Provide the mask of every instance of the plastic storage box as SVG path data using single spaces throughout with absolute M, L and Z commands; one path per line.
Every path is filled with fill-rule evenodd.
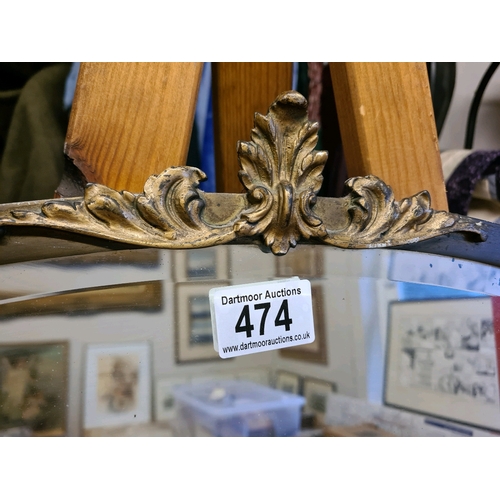
M 252 382 L 244 381 L 219 380 L 193 385 L 181 385 L 173 388 L 173 392 L 176 399 L 178 410 L 178 427 L 181 434 L 192 436 L 218 436 L 251 437 L 257 436 L 268 437 L 273 436 L 280 437 L 295 436 L 299 430 L 301 418 L 301 409 L 306 401 L 304 397 L 273 389 Z

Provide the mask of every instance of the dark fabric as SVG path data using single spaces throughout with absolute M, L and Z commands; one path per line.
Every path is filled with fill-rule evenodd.
M 468 213 L 469 207 L 474 189 L 478 181 L 491 175 L 495 175 L 497 193 L 500 193 L 500 151 L 476 151 L 467 156 L 456 168 L 446 183 L 447 195 L 450 212 L 465 215 Z
M 328 151 L 328 159 L 323 170 L 323 183 L 317 195 L 324 197 L 339 197 L 344 195 L 344 185 L 347 178 L 347 172 L 340 132 L 329 65 L 319 64 L 322 68 L 321 75 L 321 82 L 311 82 L 310 76 L 318 70 L 318 63 L 298 63 L 298 78 L 297 91 L 307 98 L 311 107 L 311 97 L 310 93 L 312 89 L 318 90 L 318 95 L 312 96 L 313 108 L 308 110 L 310 120 L 320 122 L 320 127 L 318 133 L 318 142 L 315 149 Z
M 10 119 L 4 148 L 0 161 L 0 203 L 52 198 L 61 178 L 66 160 L 63 150 L 69 115 L 63 108 L 63 99 L 65 82 L 72 63 L 57 63 L 43 68 L 30 78 L 21 91 Z
M 329 66 L 325 65 L 323 72 L 321 110 L 321 148 L 329 152 L 328 159 L 323 172 L 324 181 L 318 195 L 326 197 L 340 197 L 344 195 L 345 183 L 347 179 L 347 170 L 340 131 L 340 127 L 336 108 L 335 99 L 330 70 Z
M 49 62 L 0 62 L 0 92 L 22 89 L 29 79 L 44 68 L 59 63 Z
M 16 104 L 21 94 L 21 89 L 16 90 L 0 91 L 0 159 L 5 148 L 6 141 L 10 125 Z
M 308 65 L 309 89 L 308 96 L 308 116 L 310 121 L 318 122 L 321 127 L 321 105 L 323 89 L 323 72 L 324 64 L 321 62 L 309 62 Z
M 43 68 L 57 63 L 16 62 L 15 62 L 0 62 L 0 159 L 3 152 L 14 109 L 23 88 L 30 78 Z

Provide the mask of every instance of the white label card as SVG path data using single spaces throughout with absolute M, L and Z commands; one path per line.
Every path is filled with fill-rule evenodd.
M 312 343 L 315 338 L 310 281 L 297 278 L 288 279 L 224 287 L 211 289 L 209 295 L 214 345 L 221 358 L 228 358 L 299 345 Z

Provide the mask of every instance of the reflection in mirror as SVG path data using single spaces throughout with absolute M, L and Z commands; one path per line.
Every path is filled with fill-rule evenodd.
M 243 244 L 193 250 L 122 250 L 0 266 L 0 434 L 5 435 L 127 436 L 284 435 L 490 435 L 500 431 L 500 405 L 496 345 L 500 322 L 500 269 L 464 260 L 398 250 L 343 250 L 327 246 L 302 245 L 280 258 Z M 296 276 L 311 281 L 315 338 L 310 344 L 224 359 L 215 352 L 208 292 L 215 287 L 268 281 Z M 229 394 L 239 401 L 239 414 L 221 412 Z M 268 411 L 251 411 L 265 401 Z

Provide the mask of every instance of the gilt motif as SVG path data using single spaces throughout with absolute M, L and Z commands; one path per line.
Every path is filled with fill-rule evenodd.
M 282 255 L 301 242 L 309 241 L 345 248 L 365 248 L 398 246 L 453 232 L 471 233 L 484 240 L 486 236 L 480 221 L 442 211 L 436 212 L 430 206 L 430 195 L 425 191 L 397 202 L 389 186 L 375 176 L 351 178 L 347 181 L 348 195 L 342 198 L 321 198 L 323 204 L 339 215 L 338 220 L 329 218 L 327 225 L 315 210 L 322 181 L 322 172 L 328 157 L 327 152 L 315 150 L 318 139 L 318 124 L 308 121 L 306 99 L 296 91 L 282 93 L 271 106 L 266 116 L 256 114 L 250 142 L 238 142 L 239 178 L 248 192 L 238 195 L 204 193 L 197 188 L 206 175 L 195 167 L 171 167 L 147 180 L 142 194 L 116 191 L 101 185 L 89 184 L 82 198 L 63 199 L 0 205 L 0 226 L 29 226 L 50 228 L 147 247 L 168 248 L 199 248 L 234 242 L 256 241 L 277 255 Z M 208 200 L 212 209 L 207 209 Z
M 240 219 L 235 225 L 236 234 L 243 236 L 261 235 L 265 243 L 277 255 L 285 254 L 302 239 L 323 238 L 327 233 L 323 223 L 312 211 L 323 179 L 322 174 L 328 155 L 326 151 L 314 151 L 318 138 L 318 124 L 309 122 L 307 116 L 307 100 L 297 92 L 289 92 L 279 97 L 270 108 L 267 116 L 255 113 L 255 127 L 252 131 L 251 142 L 238 142 L 238 156 L 241 168 L 239 176 L 242 183 L 248 191 L 249 209 L 243 212 Z

